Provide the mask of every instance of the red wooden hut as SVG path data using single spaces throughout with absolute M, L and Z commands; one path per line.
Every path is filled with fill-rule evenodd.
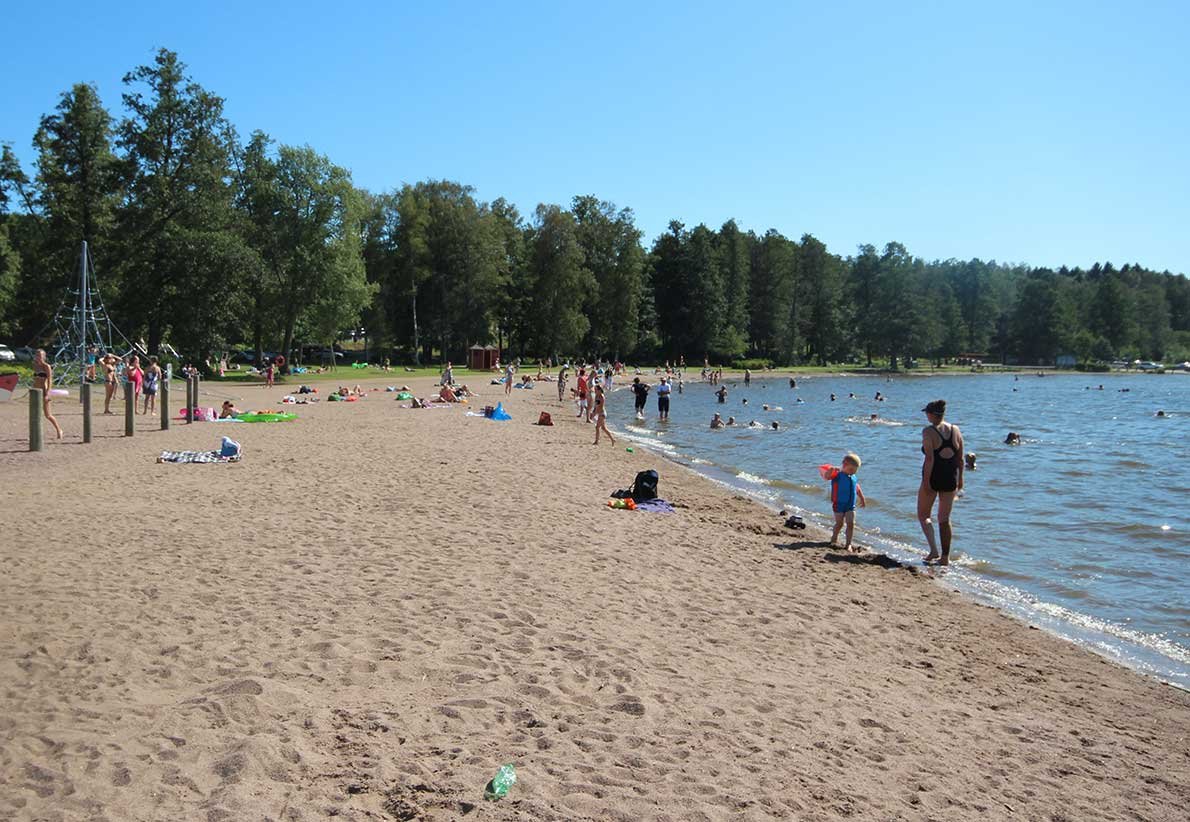
M 471 370 L 478 371 L 487 371 L 496 369 L 496 364 L 500 357 L 500 350 L 492 345 L 482 346 L 475 344 L 469 350 L 469 358 L 468 365 Z

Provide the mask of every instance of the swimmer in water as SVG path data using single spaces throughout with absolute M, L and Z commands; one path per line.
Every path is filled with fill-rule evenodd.
M 977 470 L 977 454 L 974 452 L 965 452 L 964 457 L 967 470 L 973 471 Z
M 1016 432 L 1009 432 L 1004 441 L 1005 445 L 1016 446 L 1021 445 L 1021 436 Z
M 710 429 L 720 429 L 724 427 L 724 423 L 719 413 L 715 413 L 710 423 Z
M 736 422 L 734 416 L 729 416 L 729 417 L 726 423 L 726 426 L 735 426 Z
M 771 422 L 771 427 L 773 431 L 779 430 L 779 422 L 775 420 Z
M 835 400 L 836 402 L 836 396 L 833 392 L 830 395 L 830 401 L 834 402 Z

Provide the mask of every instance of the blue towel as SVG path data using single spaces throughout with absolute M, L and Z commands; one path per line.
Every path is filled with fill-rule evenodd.
M 655 498 L 656 499 L 636 501 L 636 510 L 640 511 L 670 514 L 675 513 L 675 509 L 671 503 L 663 499 Z

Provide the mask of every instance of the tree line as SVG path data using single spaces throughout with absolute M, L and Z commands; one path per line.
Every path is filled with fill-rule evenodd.
M 51 318 L 76 275 L 80 241 L 89 241 L 109 311 L 118 326 L 154 353 L 165 341 L 199 361 L 234 347 L 292 352 L 297 342 L 331 344 L 350 328 L 365 327 L 377 355 L 407 361 L 461 360 L 471 344 L 496 344 L 512 355 L 532 358 L 567 355 L 646 360 L 708 357 L 718 363 L 758 358 L 780 364 L 933 360 L 978 356 L 1004 362 L 1045 363 L 1067 354 L 1084 363 L 1126 358 L 1190 359 L 1190 283 L 1184 275 L 1153 271 L 1136 264 L 1051 269 L 980 261 L 924 261 L 896 242 L 861 246 L 847 257 L 832 252 L 810 233 L 793 240 L 772 229 L 760 235 L 729 220 L 717 229 L 674 222 L 647 245 L 631 210 L 587 194 L 525 214 L 502 198 L 483 203 L 469 185 L 432 179 L 378 194 L 356 187 L 348 171 L 308 146 L 279 145 L 261 130 L 242 138 L 224 115 L 224 100 L 192 80 L 176 54 L 162 48 L 151 63 L 127 73 L 119 118 L 107 111 L 94 85 L 77 84 L 64 93 L 33 135 L 35 159 L 28 173 L 6 143 L 0 156 L 0 336 L 43 344 Z

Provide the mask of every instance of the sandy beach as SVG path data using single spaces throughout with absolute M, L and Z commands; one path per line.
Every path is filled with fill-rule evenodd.
M 510 423 L 465 416 L 466 407 L 412 410 L 381 390 L 356 403 L 298 405 L 292 424 L 158 424 L 139 416 L 137 436 L 124 439 L 122 416 L 96 417 L 96 442 L 80 445 L 81 416 L 73 398 L 54 403 L 68 438 L 38 454 L 26 453 L 27 402 L 0 405 L 0 685 L 0 818 L 18 820 L 554 819 L 559 820 L 1184 820 L 1190 803 L 1190 694 L 1150 680 L 960 596 L 926 573 L 873 554 L 850 555 L 824 548 L 822 533 L 787 531 L 774 513 L 656 455 L 591 443 L 594 430 L 558 404 L 552 383 L 509 397 Z M 612 511 L 605 500 L 645 468 L 656 468 L 674 514 Z M 244 444 L 244 460 L 232 465 L 155 464 L 160 450 L 213 449 L 224 434 Z M 277 408 L 285 387 L 204 386 L 207 405 L 229 395 L 244 409 Z M 483 786 L 503 763 L 515 763 L 519 779 L 505 800 L 484 802 Z M 471 408 L 504 399 L 503 388 L 475 385 L 483 394 Z M 552 412 L 555 427 L 532 426 L 542 409 Z M 369 386 L 406 382 L 429 389 L 396 373 Z

